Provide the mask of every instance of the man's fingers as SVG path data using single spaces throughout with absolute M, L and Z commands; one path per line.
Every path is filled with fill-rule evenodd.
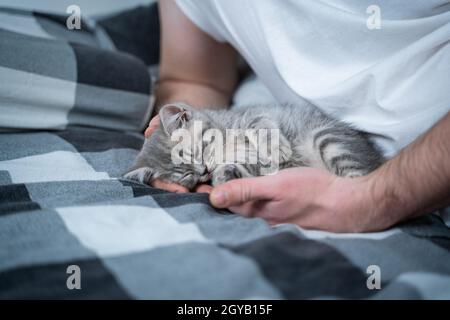
M 254 217 L 258 217 L 266 219 L 268 214 L 273 208 L 270 207 L 271 200 L 257 200 L 255 201 L 250 201 L 238 206 L 232 206 L 228 208 L 231 212 L 233 212 L 249 218 Z
M 147 128 L 144 133 L 145 137 L 147 138 L 155 131 L 159 124 L 160 120 L 159 115 L 156 115 L 156 116 L 152 118 Z
M 165 182 L 160 180 L 153 180 L 151 184 L 153 187 L 165 190 L 171 192 L 182 193 L 186 193 L 190 191 L 186 188 L 180 185 L 172 183 Z
M 261 200 L 268 200 L 275 197 L 274 191 L 271 187 L 270 177 L 257 177 L 255 178 L 247 178 L 232 180 L 225 183 L 214 188 L 210 194 L 209 198 L 212 205 L 218 208 L 236 207 L 250 201 Z
M 200 193 L 211 193 L 211 192 L 213 188 L 209 185 L 205 184 L 201 184 L 197 186 L 196 186 L 194 190 L 195 192 Z
M 248 202 L 240 205 L 238 206 L 234 206 L 228 207 L 229 210 L 234 213 L 241 215 L 245 217 L 249 217 L 249 218 L 254 216 L 254 210 L 253 210 L 255 201 L 254 203 L 252 200 L 252 202 Z

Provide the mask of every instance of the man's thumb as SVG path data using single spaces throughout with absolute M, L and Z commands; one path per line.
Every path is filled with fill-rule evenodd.
M 264 192 L 265 188 L 260 188 L 262 176 L 257 178 L 248 178 L 232 180 L 225 183 L 214 188 L 210 194 L 209 198 L 212 205 L 218 208 L 225 208 L 233 206 L 238 206 L 250 201 L 264 199 L 268 199 L 268 195 Z

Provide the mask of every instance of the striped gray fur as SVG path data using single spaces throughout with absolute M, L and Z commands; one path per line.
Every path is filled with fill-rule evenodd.
M 348 124 L 333 118 L 312 105 L 297 106 L 292 104 L 255 106 L 230 110 L 196 109 L 181 103 L 163 106 L 159 114 L 162 122 L 150 138 L 146 140 L 133 166 L 124 177 L 144 183 L 149 183 L 154 179 L 177 183 L 191 189 L 199 183 L 211 182 L 212 186 L 237 178 L 262 175 L 263 169 L 268 165 L 258 158 L 258 163 L 254 164 L 238 162 L 226 164 L 216 162 L 210 149 L 211 143 L 205 140 L 203 135 L 209 129 L 218 129 L 225 139 L 227 129 L 279 129 L 280 134 L 279 155 L 279 169 L 304 166 L 320 168 L 340 176 L 353 177 L 365 175 L 377 168 L 384 161 L 381 153 L 368 134 L 357 130 Z M 178 143 L 171 140 L 170 135 L 178 128 L 187 129 L 190 135 L 199 142 L 193 146 L 193 158 L 191 152 L 183 152 L 183 159 L 196 159 L 198 164 L 183 163 L 176 166 L 171 159 L 171 150 Z M 238 141 L 237 147 L 241 147 L 247 152 L 256 152 L 260 139 L 255 146 L 247 137 Z M 197 133 L 193 128 L 194 121 L 202 121 L 202 131 Z M 224 142 L 224 155 L 230 151 Z

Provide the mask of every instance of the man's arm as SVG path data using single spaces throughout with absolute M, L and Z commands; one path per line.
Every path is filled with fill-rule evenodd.
M 210 201 L 214 206 L 222 208 L 226 207 L 237 213 L 247 216 L 257 216 L 265 219 L 271 223 L 279 223 L 290 222 L 306 228 L 322 229 L 337 232 L 363 232 L 384 230 L 398 222 L 419 216 L 450 204 L 450 112 L 425 134 L 403 150 L 395 157 L 367 176 L 352 179 L 337 177 L 323 170 L 312 168 L 296 168 L 281 170 L 277 175 L 270 176 L 233 180 L 214 188 L 210 195 Z
M 160 107 L 167 103 L 181 101 L 196 107 L 213 107 L 224 108 L 228 106 L 237 82 L 237 55 L 235 51 L 230 45 L 218 42 L 198 28 L 186 17 L 173 0 L 164 0 L 159 2 L 159 9 L 161 25 L 161 46 L 160 77 L 158 87 L 156 91 L 156 99 L 154 113 L 158 112 Z M 186 188 L 179 185 L 156 180 L 152 182 L 152 186 L 174 192 L 188 192 Z M 154 117 L 145 132 L 147 138 L 159 124 L 159 119 Z
M 228 44 L 218 42 L 197 27 L 186 17 L 173 0 L 159 1 L 161 28 L 161 45 L 160 78 L 159 86 L 157 90 L 157 107 L 161 106 L 166 103 L 177 101 L 183 101 L 197 107 L 209 106 L 214 107 L 224 107 L 228 106 L 237 82 L 237 56 L 235 50 Z
M 381 214 L 392 215 L 395 222 L 411 217 L 415 217 L 446 206 L 450 204 L 450 112 L 425 134 L 403 150 L 379 169 L 367 177 L 368 181 L 372 184 L 372 193 L 383 205 Z

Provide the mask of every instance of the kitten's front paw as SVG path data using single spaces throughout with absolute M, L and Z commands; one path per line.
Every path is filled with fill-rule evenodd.
M 224 183 L 230 180 L 241 178 L 242 176 L 240 172 L 236 166 L 232 165 L 225 165 L 221 167 L 214 170 L 211 183 L 214 186 L 216 186 Z
M 176 183 L 190 190 L 193 190 L 194 188 L 198 183 L 198 179 L 192 174 L 189 174 L 184 176 L 179 180 L 173 182 Z
M 153 171 L 148 167 L 142 167 L 137 169 L 136 169 L 124 174 L 123 178 L 137 181 L 144 184 L 150 184 L 153 173 Z

